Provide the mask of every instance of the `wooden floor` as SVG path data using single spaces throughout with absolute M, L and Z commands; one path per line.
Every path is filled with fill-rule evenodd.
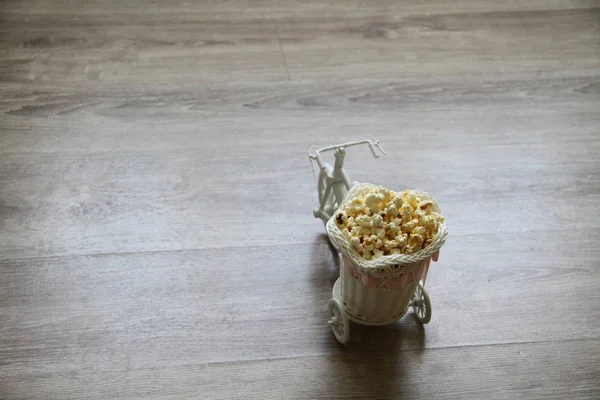
M 0 399 L 383 399 L 422 398 L 459 399 L 600 398 L 600 14 L 600 3 L 589 0 L 427 1 L 359 0 L 337 1 L 308 0 L 210 1 L 154 0 L 2 0 L 0 7 Z M 339 267 L 320 222 L 311 216 L 316 200 L 316 177 L 307 158 L 310 145 L 326 145 L 369 135 L 379 138 L 389 156 L 374 160 L 366 148 L 351 149 L 345 161 L 351 178 L 396 188 L 419 187 L 435 194 L 447 218 L 451 235 L 427 281 L 433 308 L 432 322 L 422 328 L 410 312 L 394 326 L 369 328 L 353 325 L 350 345 L 339 347 L 327 325 L 327 304 Z

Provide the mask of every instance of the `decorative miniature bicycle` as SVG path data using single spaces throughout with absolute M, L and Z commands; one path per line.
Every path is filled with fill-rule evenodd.
M 390 324 L 401 319 L 411 306 L 418 321 L 425 325 L 431 318 L 431 304 L 429 296 L 424 287 L 431 259 L 437 261 L 439 250 L 446 241 L 448 234 L 446 224 L 440 224 L 433 241 L 425 248 L 413 254 L 402 254 L 385 256 L 374 260 L 365 260 L 352 247 L 337 226 L 332 216 L 338 208 L 346 206 L 345 202 L 364 191 L 372 190 L 376 186 L 368 184 L 352 183 L 343 168 L 344 158 L 348 147 L 367 144 L 375 158 L 379 158 L 379 152 L 386 154 L 376 140 L 362 140 L 322 148 L 309 155 L 311 162 L 315 159 L 320 169 L 318 184 L 319 207 L 313 211 L 314 216 L 323 220 L 330 240 L 339 253 L 340 263 L 340 278 L 334 283 L 333 296 L 329 303 L 329 325 L 337 341 L 343 344 L 348 342 L 350 334 L 350 321 L 365 325 L 377 326 Z M 335 162 L 333 166 L 323 161 L 321 153 L 335 150 Z M 419 198 L 432 201 L 435 212 L 441 212 L 434 198 L 426 192 L 418 191 Z

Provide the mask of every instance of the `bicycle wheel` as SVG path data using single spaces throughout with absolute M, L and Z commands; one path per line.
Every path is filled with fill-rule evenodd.
M 328 308 L 329 312 L 329 316 L 328 323 L 337 341 L 341 344 L 345 344 L 349 341 L 350 331 L 349 320 L 341 303 L 338 299 L 332 298 L 329 302 Z
M 417 287 L 413 296 L 412 303 L 413 310 L 418 321 L 423 324 L 427 324 L 431 318 L 431 304 L 429 296 L 427 292 L 419 282 Z

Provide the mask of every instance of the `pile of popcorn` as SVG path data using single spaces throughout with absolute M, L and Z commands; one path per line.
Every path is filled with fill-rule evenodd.
M 386 255 L 403 254 L 412 254 L 422 249 L 430 244 L 437 233 L 439 224 L 444 223 L 444 217 L 433 209 L 435 204 L 431 201 L 419 198 L 415 191 L 408 190 L 398 193 L 381 187 L 377 187 L 361 193 L 354 197 L 346 207 L 335 214 L 335 221 L 338 227 L 357 252 L 366 260 L 376 259 Z

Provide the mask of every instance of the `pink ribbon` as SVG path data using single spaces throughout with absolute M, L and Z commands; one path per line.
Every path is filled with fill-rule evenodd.
M 355 268 L 351 260 L 343 256 L 344 264 L 346 271 L 352 278 L 360 281 L 364 287 L 373 288 L 400 289 L 412 283 L 418 282 L 420 280 L 425 280 L 426 278 L 431 260 L 437 262 L 439 255 L 439 251 L 438 251 L 423 262 L 421 266 L 413 269 L 408 273 L 393 277 L 387 278 L 380 278 L 360 273 Z

